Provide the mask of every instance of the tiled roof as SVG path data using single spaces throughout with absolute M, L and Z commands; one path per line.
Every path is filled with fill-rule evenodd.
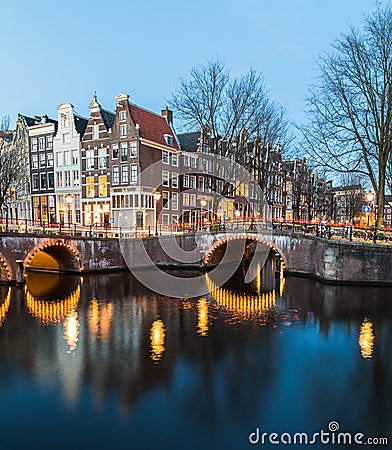
M 140 125 L 140 136 L 145 139 L 164 145 L 167 145 L 164 136 L 166 134 L 173 137 L 173 148 L 178 149 L 179 148 L 175 133 L 164 117 L 139 107 L 133 104 L 129 103 L 130 112 L 134 123 Z

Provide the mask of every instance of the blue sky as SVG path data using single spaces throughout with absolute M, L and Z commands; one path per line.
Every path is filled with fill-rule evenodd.
M 348 24 L 360 26 L 364 15 L 374 9 L 374 0 L 287 0 L 205 0 L 193 1 L 165 0 L 138 1 L 128 0 L 108 1 L 70 0 L 61 2 L 21 0 L 2 4 L 0 37 L 3 48 L 3 59 L 0 72 L 0 116 L 9 114 L 13 122 L 18 112 L 28 115 L 43 114 L 56 117 L 56 106 L 63 102 L 71 102 L 79 114 L 89 116 L 88 105 L 95 89 L 103 108 L 114 110 L 114 97 L 120 92 L 128 93 L 134 103 L 158 113 L 178 86 L 179 77 L 186 77 L 192 67 L 218 57 L 232 68 L 232 75 L 240 75 L 252 67 L 263 73 L 271 97 L 285 105 L 293 121 L 304 122 L 304 98 L 315 74 L 315 59 L 330 48 L 332 40 L 348 30 Z

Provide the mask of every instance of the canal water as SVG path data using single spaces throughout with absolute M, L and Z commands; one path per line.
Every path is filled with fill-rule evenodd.
M 275 289 L 263 289 L 262 280 L 256 278 L 251 286 L 243 286 L 237 281 L 219 289 L 207 274 L 202 281 L 210 288 L 210 294 L 200 298 L 171 298 L 158 295 L 141 286 L 130 273 L 78 277 L 29 274 L 26 288 L 0 286 L 0 421 L 2 450 L 40 449 L 231 450 L 271 447 L 260 440 L 263 433 L 275 433 L 286 441 L 298 431 L 309 434 L 331 431 L 361 433 L 366 437 L 387 437 L 392 443 L 392 290 L 387 288 L 357 287 L 323 285 L 309 279 L 289 278 L 277 280 Z M 312 448 L 332 448 L 336 446 L 318 442 Z

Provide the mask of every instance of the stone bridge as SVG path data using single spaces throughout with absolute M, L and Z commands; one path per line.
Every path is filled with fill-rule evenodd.
M 392 246 L 362 242 L 354 242 L 324 239 L 304 234 L 273 230 L 257 230 L 241 231 L 231 230 L 227 232 L 201 232 L 178 235 L 165 235 L 154 237 L 117 239 L 68 236 L 20 234 L 0 234 L 0 281 L 22 281 L 23 274 L 28 270 L 51 271 L 63 273 L 104 272 L 118 270 L 127 270 L 129 264 L 136 268 L 143 268 L 152 263 L 162 267 L 193 268 L 213 264 L 215 256 L 230 241 L 242 241 L 251 247 L 256 243 L 279 256 L 287 273 L 313 277 L 329 282 L 392 284 Z M 239 261 L 244 257 L 243 248 L 236 257 Z

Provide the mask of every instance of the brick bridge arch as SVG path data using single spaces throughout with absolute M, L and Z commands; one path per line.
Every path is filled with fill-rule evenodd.
M 24 259 L 23 264 L 25 270 L 35 270 L 52 272 L 53 271 L 63 273 L 80 273 L 82 269 L 80 256 L 76 247 L 65 241 L 57 239 L 50 239 L 39 243 L 30 250 Z
M 12 269 L 9 263 L 2 253 L 0 253 L 0 281 L 10 282 L 13 278 L 13 274 Z
M 261 235 L 258 233 L 218 233 L 220 234 L 210 235 L 214 237 L 213 238 L 210 243 L 204 242 L 205 249 L 204 250 L 205 253 L 202 262 L 203 266 L 207 266 L 211 260 L 212 257 L 215 251 L 226 244 L 231 241 L 241 240 L 250 241 L 255 243 L 259 243 L 269 248 L 273 251 L 279 255 L 281 263 L 283 264 L 283 269 L 287 267 L 287 262 L 286 257 L 282 249 L 277 246 L 275 242 L 272 241 L 265 236 Z

